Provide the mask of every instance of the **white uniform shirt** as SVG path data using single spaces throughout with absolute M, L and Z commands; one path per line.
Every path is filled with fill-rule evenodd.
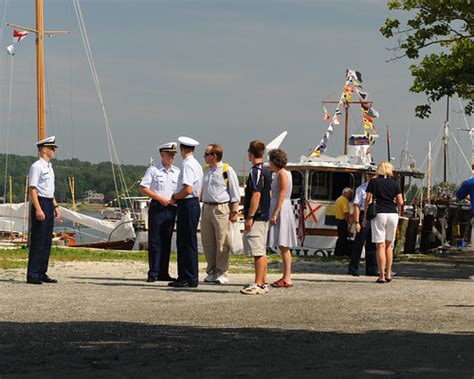
M 29 177 L 29 187 L 35 187 L 37 192 L 38 196 L 48 198 L 54 198 L 55 186 L 55 177 L 51 162 L 48 162 L 42 158 L 41 158 L 30 166 Z
M 184 184 L 185 185 L 191 186 L 193 190 L 191 194 L 185 197 L 187 198 L 198 197 L 200 194 L 202 183 L 203 171 L 201 166 L 194 156 L 191 155 L 183 160 L 180 173 L 178 179 L 177 189 L 174 193 L 180 192 L 183 188 Z
M 226 184 L 223 174 L 223 170 L 224 164 L 220 161 L 215 169 L 208 167 L 208 170 L 204 173 L 203 180 L 202 202 L 209 202 L 221 203 L 234 202 L 240 202 L 240 197 L 238 177 L 232 167 L 228 166 L 227 174 L 228 176 L 228 183 Z
M 168 199 L 171 199 L 172 194 L 176 192 L 178 182 L 178 178 L 180 171 L 176 166 L 172 165 L 168 171 L 161 162 L 158 163 L 149 167 L 146 172 L 141 182 L 140 181 L 140 186 L 150 189 L 157 194 L 163 196 Z
M 368 181 L 362 184 L 356 189 L 353 204 L 358 204 L 360 208 L 360 211 L 364 211 L 365 205 L 366 194 L 366 190 L 368 185 Z

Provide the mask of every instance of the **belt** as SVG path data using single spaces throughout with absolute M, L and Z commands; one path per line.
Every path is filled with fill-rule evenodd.
M 40 200 L 53 201 L 53 198 L 44 197 L 40 196 L 38 196 L 39 201 Z
M 203 204 L 215 206 L 217 205 L 228 204 L 228 202 L 203 202 Z

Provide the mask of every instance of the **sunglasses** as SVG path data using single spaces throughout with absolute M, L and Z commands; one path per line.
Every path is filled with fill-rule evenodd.
M 213 153 L 207 152 L 205 152 L 204 155 L 206 157 L 212 155 L 213 155 Z

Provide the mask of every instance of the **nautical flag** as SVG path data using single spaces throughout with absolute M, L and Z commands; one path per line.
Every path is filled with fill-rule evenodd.
M 362 88 L 362 85 L 357 80 L 353 79 L 352 81 L 355 86 L 358 87 Z
M 350 85 L 346 84 L 344 87 L 345 92 L 348 93 L 355 93 L 355 91 Z
M 342 114 L 338 106 L 335 111 L 336 116 L 337 115 L 341 115 Z
M 363 127 L 364 125 L 364 129 L 373 129 L 373 124 L 369 121 L 364 118 L 363 123 L 364 123 Z
M 367 113 L 371 106 L 369 102 L 361 102 L 361 110 L 366 113 Z
M 21 40 L 22 40 L 28 36 L 29 32 L 27 31 L 19 31 L 14 29 L 13 32 L 13 37 L 14 39 L 17 38 L 17 41 L 15 42 L 21 42 Z
M 6 49 L 8 53 L 9 54 L 13 56 L 14 55 L 15 55 L 14 45 L 13 47 L 13 45 L 9 45 Z
M 370 107 L 366 112 L 368 115 L 374 118 L 378 118 L 379 116 L 379 112 L 377 111 L 372 107 Z
M 371 123 L 375 120 L 373 118 L 364 112 L 363 111 L 363 116 L 364 122 L 366 119 L 366 121 Z
M 324 110 L 324 121 L 329 120 L 330 120 L 330 115 L 326 108 L 324 107 L 323 106 Z
M 357 89 L 357 93 L 360 97 L 361 98 L 364 100 L 365 100 L 368 94 L 368 93 L 361 90 Z
M 362 77 L 360 72 L 350 69 L 346 69 L 346 79 L 350 81 L 356 80 L 361 83 L 363 82 Z
M 332 124 L 337 125 L 341 124 L 340 123 L 338 119 L 337 114 L 335 114 L 332 119 Z
M 350 94 L 346 92 L 344 92 L 343 95 L 344 99 L 348 102 L 352 102 L 352 98 Z

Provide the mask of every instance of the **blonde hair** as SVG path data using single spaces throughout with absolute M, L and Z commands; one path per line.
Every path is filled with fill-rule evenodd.
M 383 177 L 384 176 L 393 176 L 393 166 L 390 162 L 386 161 L 381 161 L 378 165 L 376 170 L 376 174 L 379 176 Z

